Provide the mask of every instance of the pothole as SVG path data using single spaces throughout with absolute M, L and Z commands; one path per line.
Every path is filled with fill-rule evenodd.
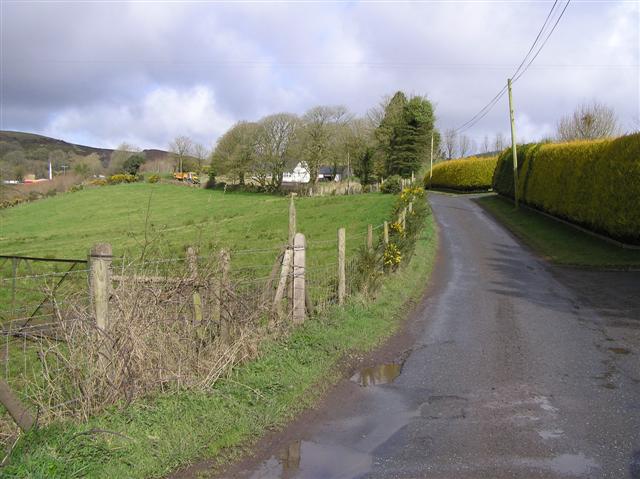
M 393 382 L 401 373 L 402 367 L 402 363 L 387 363 L 369 367 L 363 368 L 351 377 L 351 381 L 355 382 L 364 387 L 379 385 Z

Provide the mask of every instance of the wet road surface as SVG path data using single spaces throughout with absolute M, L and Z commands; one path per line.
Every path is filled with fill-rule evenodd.
M 470 197 L 432 195 L 431 202 L 441 230 L 441 253 L 434 272 L 430 294 L 422 304 L 413 327 L 415 342 L 404 362 L 368 368 L 355 375 L 347 387 L 349 401 L 335 401 L 285 446 L 231 468 L 225 477 L 274 478 L 609 478 L 640 478 L 640 273 L 584 271 L 552 267 L 532 254 L 483 211 Z

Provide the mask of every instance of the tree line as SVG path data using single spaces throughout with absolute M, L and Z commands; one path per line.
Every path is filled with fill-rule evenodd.
M 410 177 L 412 172 L 416 173 L 428 156 L 432 135 L 436 153 L 439 149 L 440 135 L 435 128 L 435 117 L 433 105 L 425 96 L 408 96 L 399 90 L 391 97 L 386 98 L 363 117 L 358 117 L 343 106 L 315 106 L 300 116 L 290 113 L 277 113 L 266 116 L 257 121 L 239 121 L 219 138 L 211 157 L 211 175 L 222 175 L 240 185 L 250 181 L 266 188 L 279 188 L 282 183 L 284 174 L 300 162 L 307 169 L 312 185 L 317 182 L 321 167 L 329 167 L 335 172 L 346 167 L 358 177 L 363 184 L 370 184 L 383 177 L 394 175 Z

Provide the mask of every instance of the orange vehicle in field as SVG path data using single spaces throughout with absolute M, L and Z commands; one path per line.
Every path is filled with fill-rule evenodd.
M 177 172 L 173 173 L 173 175 L 174 180 L 182 181 L 195 184 L 199 184 L 200 182 L 198 175 L 194 172 Z

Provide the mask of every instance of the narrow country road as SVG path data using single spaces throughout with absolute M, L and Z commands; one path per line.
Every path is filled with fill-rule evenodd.
M 339 398 L 328 398 L 313 421 L 301 428 L 286 447 L 234 466 L 225 477 L 276 478 L 565 478 L 640 478 L 640 272 L 595 272 L 552 267 L 532 254 L 483 211 L 472 198 L 434 194 L 430 199 L 441 230 L 441 250 L 429 293 L 411 326 L 415 341 L 399 375 L 393 382 L 364 387 L 353 381 L 338 388 Z

